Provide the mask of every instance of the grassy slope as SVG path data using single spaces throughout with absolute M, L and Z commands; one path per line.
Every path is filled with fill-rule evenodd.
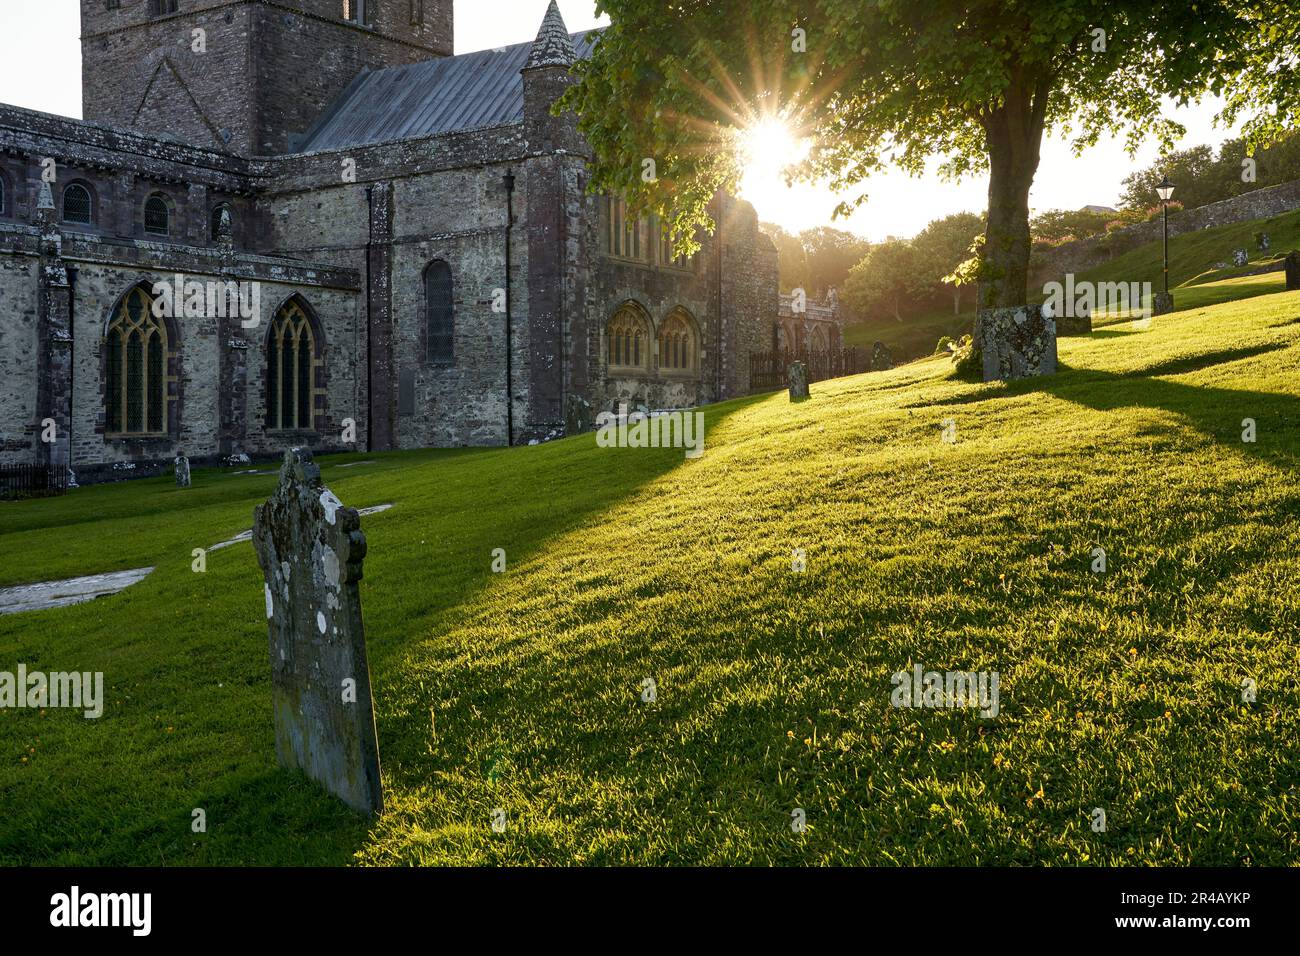
M 361 820 L 274 764 L 261 581 L 249 545 L 211 553 L 206 575 L 190 572 L 190 551 L 241 530 L 274 479 L 198 473 L 189 493 L 153 479 L 0 509 L 0 567 L 8 580 L 157 563 L 154 575 L 120 595 L 80 607 L 0 618 L 0 666 L 103 669 L 113 690 L 103 719 L 0 709 L 0 862 L 119 863 L 1273 863 L 1298 861 L 1300 515 L 1300 295 L 1286 294 L 1156 319 L 1148 332 L 1118 326 L 1061 345 L 1068 372 L 1027 386 L 980 386 L 951 381 L 941 361 L 815 385 L 813 401 L 792 407 L 781 393 L 710 408 L 707 454 L 696 462 L 670 451 L 599 450 L 590 435 L 533 448 L 379 456 L 378 464 L 325 471 L 332 488 L 354 506 L 394 501 L 394 510 L 362 520 L 371 546 L 363 586 L 389 813 L 376 822 Z M 1001 716 L 890 709 L 890 674 L 915 661 L 933 669 L 995 669 L 1001 673 Z M 1090 574 L 1091 548 L 1109 551 L 1109 573 Z M 489 573 L 492 548 L 508 550 L 508 573 Z M 1240 442 L 1242 418 L 1258 419 L 1258 443 Z M 190 833 L 192 808 L 207 809 L 209 832 Z M 791 833 L 792 808 L 807 809 L 809 832 Z M 1092 833 L 1088 812 L 1105 807 L 1108 832 Z M 1259 681 L 1258 703 L 1240 701 L 1244 677 Z M 509 813 L 507 834 L 490 832 L 494 807 Z M 807 573 L 791 572 L 791 549 L 807 549 Z M 958 443 L 940 442 L 940 422 L 956 419 Z M 657 703 L 639 700 L 643 678 L 657 681 Z
M 1240 273 L 1300 246 L 1300 211 L 1266 219 L 1233 224 L 1173 237 L 1170 242 L 1170 281 L 1175 297 L 1175 310 L 1183 311 L 1285 290 L 1285 275 L 1278 273 L 1242 277 Z M 845 328 L 845 344 L 869 347 L 876 340 L 883 340 L 900 356 L 914 358 L 931 354 L 942 335 L 957 338 L 972 331 L 975 315 L 973 310 L 955 318 L 948 310 L 941 309 L 908 319 L 905 323 L 858 324 Z M 1076 276 L 1077 282 L 1150 282 L 1157 292 L 1162 284 L 1163 243 L 1156 240 Z M 1232 263 L 1233 249 L 1246 248 L 1251 254 L 1250 266 L 1214 269 L 1219 262 Z M 1272 251 L 1267 257 L 1256 249 L 1255 233 L 1270 232 Z M 1031 295 L 1031 301 L 1041 301 L 1042 295 Z M 1099 316 L 1096 324 L 1105 324 L 1106 319 Z

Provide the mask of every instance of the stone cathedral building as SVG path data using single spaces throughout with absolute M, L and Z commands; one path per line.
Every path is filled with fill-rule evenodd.
M 569 35 L 555 4 L 537 0 L 542 26 L 535 42 L 453 57 L 452 0 L 81 0 L 84 122 L 0 105 L 0 463 L 69 463 L 80 480 L 155 470 L 182 450 L 198 462 L 274 454 L 294 444 L 329 451 L 520 443 L 572 432 L 621 402 L 653 408 L 681 407 L 748 393 L 750 352 L 770 348 L 778 307 L 776 252 L 749 205 L 721 195 L 714 202 L 717 231 L 689 261 L 673 258 L 655 221 L 630 221 L 620 200 L 587 193 L 586 145 L 573 118 L 549 113 L 576 59 L 589 55 L 598 33 Z M 186 291 L 186 302 L 160 307 L 161 283 Z M 258 293 L 255 317 L 234 306 L 248 290 Z

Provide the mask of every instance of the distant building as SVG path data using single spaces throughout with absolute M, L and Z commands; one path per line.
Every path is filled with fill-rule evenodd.
M 452 57 L 452 0 L 361 2 L 357 0 L 81 0 L 84 122 L 0 105 L 0 462 L 72 466 L 80 478 L 156 470 L 183 450 L 196 464 L 305 446 L 324 451 L 502 444 L 544 439 L 589 426 L 597 411 L 622 403 L 678 408 L 750 393 L 750 354 L 768 348 L 778 301 L 777 254 L 750 205 L 720 193 L 709 207 L 718 228 L 691 259 L 675 257 L 656 221 L 630 217 L 621 199 L 588 193 L 590 151 L 572 114 L 553 116 L 549 108 L 572 81 L 570 67 L 590 53 L 597 33 L 569 34 L 555 3 L 533 0 L 542 25 L 535 42 Z M 228 282 L 260 290 L 260 314 L 253 323 L 210 304 Z M 153 308 L 177 274 L 208 292 L 195 308 Z
M 803 310 L 796 311 L 796 296 L 791 294 L 781 294 L 778 316 L 773 328 L 772 348 L 776 351 L 795 352 L 825 352 L 841 348 L 843 321 L 837 289 L 831 288 L 824 303 L 806 298 Z
M 1117 214 L 1118 210 L 1109 206 L 1095 205 L 1086 205 L 1079 211 L 1101 214 Z

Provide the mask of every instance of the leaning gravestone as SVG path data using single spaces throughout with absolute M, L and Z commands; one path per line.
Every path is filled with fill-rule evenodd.
M 1269 233 L 1265 232 L 1259 232 L 1255 236 L 1259 251 L 1268 252 L 1271 248 L 1271 238 Z
M 807 400 L 810 396 L 808 376 L 806 368 L 802 362 L 795 362 L 790 365 L 788 374 L 789 390 L 789 397 L 792 402 Z
M 1057 333 L 1055 321 L 1039 304 L 1015 307 L 980 310 L 975 325 L 974 344 L 982 354 L 984 381 L 1011 380 L 1035 376 L 1054 374 L 1057 370 Z
M 1289 291 L 1300 291 L 1300 253 L 1293 251 L 1286 257 L 1285 264 L 1286 288 Z
M 1172 312 L 1174 307 L 1174 301 L 1172 293 L 1158 292 L 1153 294 L 1152 305 L 1152 315 L 1159 316 L 1168 314 Z
M 183 452 L 178 454 L 174 461 L 175 469 L 175 479 L 177 487 L 182 488 L 187 488 L 191 486 L 191 475 L 188 457 Z
M 873 342 L 872 363 L 871 367 L 872 371 L 883 371 L 892 369 L 893 365 L 892 359 L 892 355 L 888 347 L 881 341 Z
M 1249 260 L 1249 254 L 1247 249 L 1242 248 L 1234 250 L 1233 256 L 1235 266 L 1244 266 L 1248 264 Z
M 382 811 L 380 767 L 358 585 L 367 548 L 357 511 L 346 507 L 324 486 L 308 449 L 294 449 L 286 452 L 278 487 L 270 499 L 254 511 L 253 540 L 265 579 L 265 601 L 269 628 L 277 757 L 282 766 L 299 768 L 353 808 L 368 812 Z

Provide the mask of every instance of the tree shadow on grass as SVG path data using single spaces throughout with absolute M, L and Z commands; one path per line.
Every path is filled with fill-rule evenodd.
M 1285 344 L 1271 344 L 1166 361 L 1135 374 L 1120 374 L 1097 371 L 1082 371 L 1066 376 L 1038 379 L 1033 387 L 1019 386 L 1017 391 L 1039 391 L 1099 411 L 1146 407 L 1178 415 L 1208 437 L 1243 453 L 1295 472 L 1300 464 L 1300 398 L 1288 394 L 1185 383 L 1152 376 L 1177 375 L 1285 348 Z M 1255 421 L 1255 441 L 1243 441 L 1244 419 Z

